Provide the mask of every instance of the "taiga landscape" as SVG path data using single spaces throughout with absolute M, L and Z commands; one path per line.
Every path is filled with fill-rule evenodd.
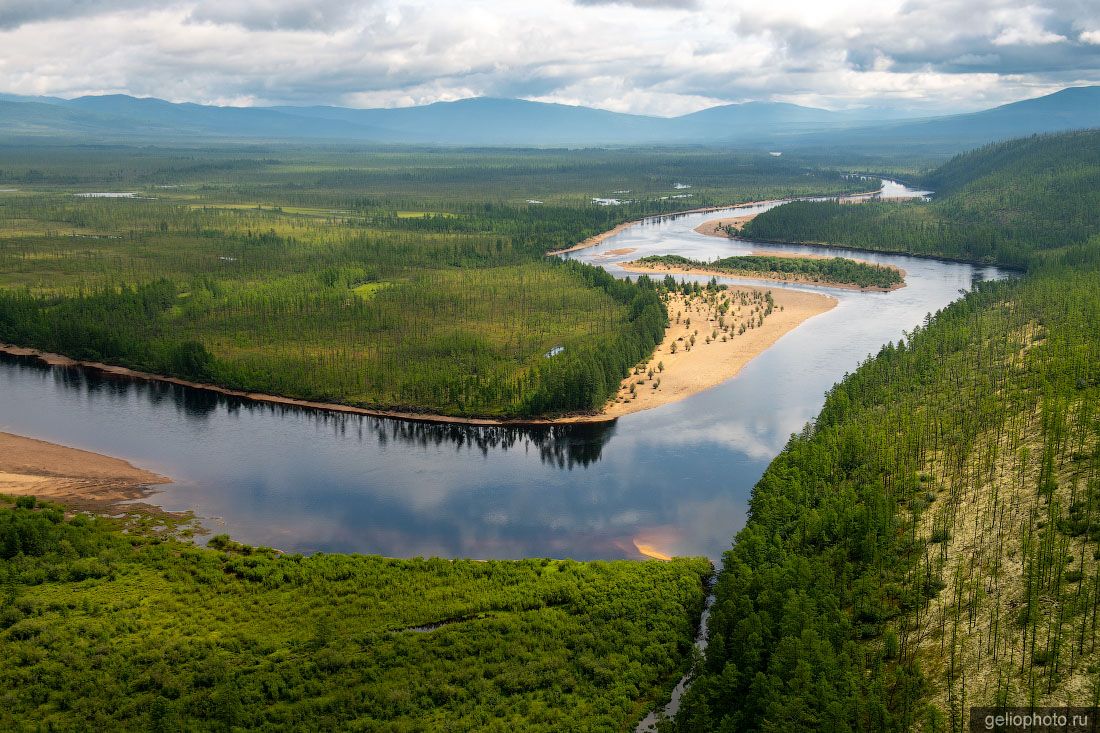
M 0 701 L 0 728 L 19 731 L 888 731 L 1039 730 L 1091 730 L 1100 701 L 1100 11 L 1079 4 L 905 3 L 895 5 L 579 0 L 520 6 L 497 2 L 233 0 L 16 3 L 0 3 Z

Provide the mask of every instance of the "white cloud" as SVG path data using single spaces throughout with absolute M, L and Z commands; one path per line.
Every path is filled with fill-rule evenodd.
M 992 44 L 997 46 L 1014 45 L 1040 45 L 1063 42 L 1067 40 L 1065 36 L 1053 32 L 1045 28 L 1044 19 L 1051 14 L 1049 10 L 1032 6 L 1003 10 L 994 15 L 1003 26 L 1001 32 L 992 40 Z
M 1076 83 L 1100 82 L 1100 9 L 1080 0 L 1049 0 L 1023 7 L 1009 0 L 886 0 L 880 3 L 722 0 L 545 0 L 539 3 L 475 0 L 460 4 L 441 0 L 0 0 L 0 92 L 64 95 L 117 92 L 205 102 L 346 104 L 357 106 L 402 106 L 481 95 L 518 97 L 656 114 L 679 114 L 723 102 L 773 98 L 836 108 L 885 105 L 934 112 L 987 106 Z

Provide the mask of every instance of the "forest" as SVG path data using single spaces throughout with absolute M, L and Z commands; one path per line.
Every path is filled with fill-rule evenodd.
M 1077 234 L 1072 221 L 1057 225 L 1065 239 L 1028 238 L 1025 230 L 997 229 L 1010 248 L 996 252 L 1028 270 L 1023 277 L 977 284 L 970 292 L 867 361 L 830 391 L 821 414 L 789 442 L 754 489 L 748 522 L 722 560 L 710 625 L 710 643 L 673 729 L 686 731 L 875 730 L 964 731 L 970 706 L 1097 705 L 1100 701 L 1100 646 L 1097 639 L 1100 591 L 1100 227 Z M 1096 145 L 1088 152 L 1078 146 L 1096 135 L 1071 134 L 994 145 L 952 160 L 927 178 L 944 182 L 946 204 L 850 206 L 842 210 L 868 234 L 886 237 L 894 225 L 879 218 L 888 207 L 944 214 L 971 190 L 985 193 L 969 202 L 977 220 L 1051 222 L 1051 211 L 1075 211 L 1091 222 L 1096 186 L 1077 184 L 1100 176 Z M 806 224 L 807 236 L 822 242 L 830 237 Z M 976 208 L 1011 203 L 1013 214 Z M 932 249 L 928 254 L 957 257 L 961 251 Z M 1050 171 L 1038 182 L 1030 174 L 1037 170 Z
M 2 148 L 0 157 L 0 341 L 248 391 L 401 411 L 508 418 L 599 411 L 631 367 L 648 357 L 663 334 L 668 315 L 649 281 L 618 281 L 601 270 L 545 255 L 628 220 L 711 204 L 853 189 L 857 183 L 836 172 L 757 154 L 668 151 L 352 150 L 258 146 L 244 149 Z
M 318 554 L 306 557 L 242 545 L 219 535 L 204 549 L 153 527 L 163 519 L 145 518 L 142 526 L 80 514 L 67 516 L 61 508 L 25 497 L 0 504 L 0 726 L 7 730 L 333 730 L 351 727 L 364 730 L 615 731 L 642 717 L 686 667 L 711 565 L 706 559 L 678 559 L 670 562 L 476 561 Z
M 1057 135 L 1037 136 L 994 144 L 958 156 L 914 182 L 935 192 L 930 202 L 899 202 L 879 201 L 857 204 L 826 202 L 799 202 L 769 210 L 744 225 L 740 234 L 746 239 L 806 243 L 829 243 L 867 249 L 998 264 L 1021 269 L 1050 257 L 1058 258 L 1065 247 L 1084 245 L 1100 228 L 1100 131 L 1091 130 Z
M 789 204 L 755 218 L 745 236 L 893 250 L 1013 266 L 1019 276 L 980 284 L 865 362 L 830 391 L 819 416 L 791 439 L 754 488 L 746 523 L 721 561 L 706 653 L 698 660 L 673 731 L 963 731 L 971 705 L 1100 705 L 1100 206 L 1100 133 L 1087 132 L 1013 140 L 961 155 L 919 178 L 938 193 L 929 203 Z M 667 179 L 624 151 L 570 163 L 568 153 L 510 153 L 469 162 L 456 152 L 402 153 L 378 154 L 377 169 L 355 169 L 351 162 L 222 158 L 208 151 L 165 161 L 166 152 L 85 161 L 85 179 L 60 162 L 30 170 L 10 151 L 0 179 L 21 190 L 0 196 L 0 338 L 213 380 L 236 380 L 335 399 L 492 415 L 592 408 L 615 371 L 664 327 L 661 289 L 700 289 L 673 280 L 616 283 L 596 269 L 545 260 L 543 252 L 669 203 L 663 188 L 683 179 L 686 153 L 669 153 Z M 178 729 L 187 724 L 210 728 L 342 727 L 355 717 L 366 729 L 618 730 L 645 714 L 687 665 L 710 563 L 692 559 L 661 563 L 487 562 L 283 554 L 218 537 L 201 549 L 151 527 L 69 513 L 26 498 L 0 506 L 0 644 L 4 727 Z M 841 186 L 844 179 L 825 172 L 814 182 L 796 167 L 765 185 L 700 162 L 712 182 L 698 186 L 698 199 Z M 99 179 L 147 193 L 150 199 L 77 199 L 71 191 Z M 592 203 L 590 198 L 633 189 L 622 209 Z M 541 190 L 531 171 L 554 170 Z M 563 224 L 541 228 L 552 206 Z M 570 359 L 544 356 L 559 344 Z
M 904 278 L 901 272 L 895 268 L 839 257 L 823 258 L 753 255 L 727 257 L 705 262 L 691 259 L 678 255 L 654 255 L 640 258 L 634 262 L 648 267 L 667 268 L 678 270 L 700 270 L 714 273 L 827 284 L 848 285 L 864 288 L 890 289 L 904 284 Z

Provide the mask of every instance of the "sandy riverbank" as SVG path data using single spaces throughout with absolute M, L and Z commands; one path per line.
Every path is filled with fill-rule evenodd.
M 832 309 L 839 301 L 827 295 L 784 289 L 741 286 L 724 291 L 731 296 L 771 293 L 775 306 L 773 312 L 764 318 L 763 324 L 737 334 L 740 324 L 752 318 L 752 306 L 740 306 L 740 313 L 732 308 L 724 317 L 732 335 L 722 332 L 716 307 L 702 298 L 686 299 L 678 294 L 671 295 L 668 305 L 670 325 L 662 341 L 640 375 L 632 375 L 623 381 L 617 397 L 604 412 L 615 417 L 679 401 L 732 378 L 747 364 L 786 334 L 808 319 Z M 690 351 L 686 348 L 693 333 L 696 340 Z M 720 335 L 707 344 L 707 339 L 717 329 Z M 632 383 L 635 389 L 633 400 L 629 391 Z M 650 369 L 654 370 L 654 378 L 647 376 Z M 652 388 L 659 378 L 659 388 Z
M 705 345 L 705 334 L 697 337 L 697 346 L 689 351 L 681 348 L 671 354 L 671 344 L 684 336 L 675 321 L 677 312 L 683 310 L 701 332 L 712 330 L 717 321 L 702 317 L 705 309 L 701 304 L 687 305 L 678 294 L 672 295 L 669 307 L 671 325 L 650 361 L 653 368 L 662 360 L 666 368 L 659 389 L 653 390 L 648 382 L 630 402 L 622 400 L 635 376 L 624 380 L 618 396 L 601 413 L 573 415 L 556 418 L 493 419 L 489 418 L 468 418 L 408 412 L 377 410 L 240 391 L 94 362 L 76 361 L 64 356 L 22 347 L 0 344 L 0 352 L 16 355 L 33 357 L 53 366 L 79 366 L 122 377 L 170 383 L 253 401 L 305 408 L 436 423 L 517 427 L 614 421 L 620 416 L 674 402 L 718 384 L 733 376 L 746 364 L 769 347 L 782 336 L 808 318 L 831 309 L 838 301 L 828 296 L 790 290 L 771 290 L 777 309 L 762 325 L 723 343 L 719 340 Z M 748 286 L 733 288 L 728 292 L 764 293 L 766 288 Z M 736 325 L 737 320 L 729 316 L 730 323 Z
M 320 402 L 238 390 L 161 375 L 153 374 L 98 362 L 74 360 L 68 357 L 35 349 L 0 343 L 0 353 L 36 358 L 49 365 L 67 367 L 77 366 L 131 379 L 168 383 L 256 402 L 369 416 L 443 424 L 458 424 L 476 426 L 510 426 L 521 427 L 579 423 L 611 422 L 621 415 L 654 407 L 686 397 L 688 393 L 664 401 L 640 400 L 627 406 L 614 402 L 600 413 L 575 415 L 553 418 L 469 418 L 408 411 L 365 408 L 335 403 Z M 676 212 L 672 214 L 651 216 L 621 224 L 612 229 L 584 240 L 569 248 L 546 253 L 556 255 L 592 247 L 636 224 L 646 220 L 774 203 L 773 199 L 738 204 L 703 207 Z M 753 351 L 745 344 L 745 352 L 734 360 L 741 363 L 731 371 L 728 366 L 721 371 L 727 375 L 714 383 L 711 368 L 700 366 L 685 367 L 703 374 L 699 379 L 684 381 L 697 384 L 695 391 L 701 391 L 735 374 L 745 364 L 798 324 L 791 323 L 771 341 L 764 343 L 754 339 L 760 345 Z M 634 248 L 613 249 L 609 254 L 629 254 Z M 783 293 L 783 298 L 809 294 L 791 292 Z M 802 320 L 817 313 L 808 311 Z M 686 363 L 696 364 L 694 359 Z M 734 217 L 744 219 L 752 217 Z
M 818 279 L 795 273 L 772 273 L 769 277 L 752 273 L 743 273 L 707 268 L 686 268 L 667 265 L 643 263 L 638 261 L 617 263 L 624 271 L 643 274 L 660 274 L 708 276 L 743 279 L 781 284 L 800 284 L 822 286 L 837 289 L 865 292 L 890 292 L 905 287 L 905 271 L 895 267 L 890 268 L 897 270 L 903 278 L 902 282 L 887 288 L 874 286 L 864 287 L 850 283 L 844 283 Z M 772 256 L 803 257 L 793 253 L 784 255 L 768 252 L 754 252 L 753 255 Z M 808 257 L 812 259 L 832 259 L 819 255 Z
M 747 215 L 714 219 L 706 221 L 694 228 L 694 232 L 704 235 L 725 238 L 729 238 L 729 235 L 724 228 L 728 226 L 733 226 L 738 232 L 748 222 L 754 219 L 758 214 Z
M 41 499 L 55 500 L 71 506 L 84 506 L 101 508 L 118 502 L 145 498 L 150 492 L 149 486 L 171 482 L 168 478 L 134 466 L 123 460 L 7 433 L 0 432 L 0 493 L 11 495 L 32 495 Z

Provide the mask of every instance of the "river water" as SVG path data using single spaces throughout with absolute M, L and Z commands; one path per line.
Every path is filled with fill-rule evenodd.
M 907 272 L 908 287 L 886 294 L 808 287 L 837 296 L 840 305 L 791 331 L 730 381 L 678 403 L 620 418 L 617 423 L 532 429 L 441 426 L 249 403 L 178 386 L 134 381 L 12 357 L 0 357 L 0 429 L 118 457 L 175 479 L 158 489 L 149 501 L 170 510 L 193 510 L 209 531 L 230 533 L 237 540 L 293 551 L 364 552 L 390 556 L 640 558 L 642 545 L 664 554 L 720 556 L 744 521 L 751 488 L 788 439 L 819 411 L 827 388 L 888 341 L 895 340 L 980 279 L 1004 276 L 997 269 L 895 255 L 857 253 L 839 249 L 780 247 L 784 250 L 846 255 L 899 266 Z M 677 254 L 704 260 L 755 250 L 753 244 L 700 235 L 692 229 L 707 219 L 762 210 L 763 206 L 648 220 L 573 256 L 622 275 L 615 263 L 649 254 Z M 621 256 L 607 253 L 626 247 L 637 250 Z

